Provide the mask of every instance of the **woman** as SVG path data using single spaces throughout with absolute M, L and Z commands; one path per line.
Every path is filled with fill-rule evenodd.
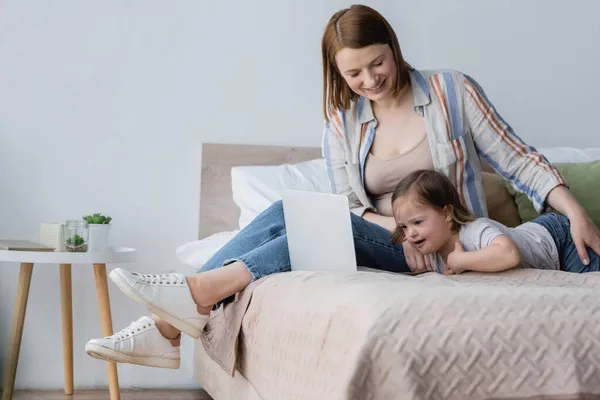
M 480 155 L 519 190 L 527 194 L 540 211 L 548 204 L 570 217 L 573 238 L 582 257 L 586 254 L 585 245 L 600 251 L 600 240 L 597 228 L 568 190 L 559 172 L 532 148 L 525 145 L 495 111 L 481 89 L 471 78 L 455 71 L 420 72 L 408 65 L 403 59 L 395 33 L 386 20 L 373 9 L 363 6 L 354 6 L 334 14 L 326 27 L 322 42 L 324 90 L 325 131 L 323 135 L 323 155 L 326 161 L 332 192 L 345 194 L 350 200 L 356 254 L 359 265 L 396 272 L 423 272 L 431 269 L 429 262 L 410 244 L 394 245 L 390 235 L 395 227 L 391 209 L 391 193 L 401 179 L 416 169 L 434 169 L 449 177 L 469 210 L 479 217 L 487 213 L 481 178 Z M 277 202 L 259 216 L 216 254 L 196 275 L 185 277 L 177 273 L 163 275 L 137 274 L 116 268 L 109 276 L 130 298 L 144 305 L 155 314 L 153 318 L 143 317 L 113 336 L 89 341 L 85 350 L 93 357 L 156 367 L 177 368 L 179 364 L 179 343 L 181 331 L 195 338 L 199 337 L 214 305 L 242 290 L 255 279 L 290 269 L 287 239 L 281 202 Z

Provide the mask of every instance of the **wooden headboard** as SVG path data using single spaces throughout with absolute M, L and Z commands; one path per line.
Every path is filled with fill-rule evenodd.
M 235 166 L 268 165 L 278 165 L 288 163 L 296 163 L 321 157 L 321 149 L 317 147 L 298 147 L 224 144 L 213 144 L 205 143 L 202 147 L 202 160 L 200 204 L 199 239 L 204 238 L 218 232 L 237 230 L 240 211 L 232 199 L 231 176 L 231 168 Z

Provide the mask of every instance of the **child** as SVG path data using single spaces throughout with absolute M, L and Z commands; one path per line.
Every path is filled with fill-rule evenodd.
M 554 214 L 547 214 L 514 228 L 509 228 L 498 222 L 487 218 L 477 218 L 461 203 L 458 193 L 448 178 L 439 172 L 428 170 L 419 170 L 407 176 L 396 186 L 392 198 L 392 207 L 396 225 L 393 241 L 397 243 L 407 240 L 423 254 L 429 254 L 433 270 L 448 275 L 459 274 L 465 271 L 496 272 L 518 267 L 584 272 L 600 271 L 600 257 L 588 248 L 589 262 L 587 266 L 583 264 L 572 240 L 568 218 Z

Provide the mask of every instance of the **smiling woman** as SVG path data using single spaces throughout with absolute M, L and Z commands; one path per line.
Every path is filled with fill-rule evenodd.
M 323 147 L 332 192 L 348 196 L 352 212 L 376 226 L 392 232 L 396 227 L 392 216 L 391 197 L 395 185 L 413 171 L 421 169 L 438 171 L 448 177 L 457 190 L 461 202 L 474 216 L 485 217 L 487 213 L 480 158 L 484 159 L 517 190 L 527 195 L 539 212 L 549 205 L 570 215 L 580 256 L 586 257 L 585 246 L 600 246 L 597 229 L 587 214 L 570 193 L 563 178 L 555 167 L 532 147 L 523 142 L 497 112 L 477 82 L 466 74 L 452 70 L 418 71 L 404 60 L 395 31 L 381 14 L 367 6 L 356 5 L 333 14 L 326 27 L 322 41 L 323 75 L 323 105 L 325 120 Z M 413 272 L 431 270 L 431 261 L 407 241 L 403 241 L 399 256 Z

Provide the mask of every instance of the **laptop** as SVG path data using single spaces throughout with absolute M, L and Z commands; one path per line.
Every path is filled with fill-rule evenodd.
M 350 211 L 347 197 L 343 195 L 289 189 L 282 192 L 282 198 L 292 271 L 357 271 L 357 266 L 352 229 Z

